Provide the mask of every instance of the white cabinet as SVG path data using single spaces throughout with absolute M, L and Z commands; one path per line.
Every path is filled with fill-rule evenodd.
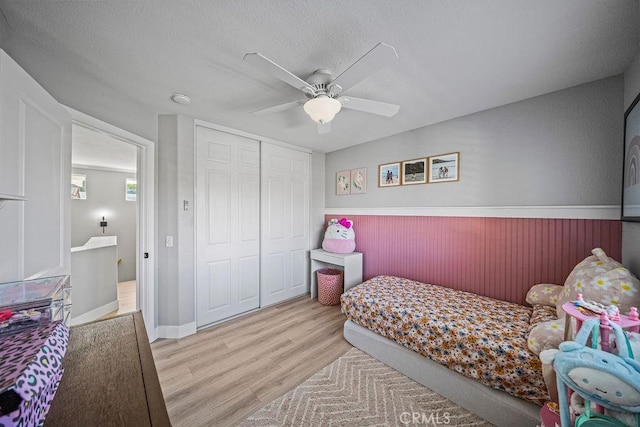
M 69 207 L 70 201 L 71 119 L 66 110 L 14 61 L 4 51 L 0 52 L 0 283 L 50 276 L 69 274 L 70 256 L 70 222 Z
M 321 249 L 315 249 L 310 251 L 311 265 L 311 298 L 317 298 L 317 279 L 316 270 L 323 268 L 335 268 L 343 270 L 344 290 L 345 291 L 363 282 L 362 281 L 363 264 L 362 262 L 363 258 L 362 253 L 356 252 L 345 254 L 341 254 L 328 252 Z

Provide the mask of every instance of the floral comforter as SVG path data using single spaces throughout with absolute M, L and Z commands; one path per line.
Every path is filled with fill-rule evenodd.
M 527 338 L 532 309 L 519 305 L 448 288 L 426 284 L 392 276 L 378 276 L 362 283 L 343 294 L 341 298 L 342 312 L 353 322 L 367 328 L 433 360 L 456 372 L 479 381 L 486 385 L 540 405 L 549 400 L 542 374 L 540 359 L 527 348 Z

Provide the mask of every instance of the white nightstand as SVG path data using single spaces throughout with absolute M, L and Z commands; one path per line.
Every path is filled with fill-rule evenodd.
M 316 270 L 323 268 L 337 268 L 344 271 L 344 287 L 343 292 L 358 284 L 362 283 L 362 275 L 363 269 L 362 258 L 363 253 L 355 252 L 346 254 L 342 254 L 327 252 L 322 249 L 314 249 L 310 251 L 311 267 L 310 289 L 312 298 L 317 298 L 317 279 Z

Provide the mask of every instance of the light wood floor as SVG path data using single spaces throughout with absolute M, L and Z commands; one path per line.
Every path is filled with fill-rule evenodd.
M 178 340 L 158 340 L 152 344 L 152 350 L 171 421 L 174 426 L 233 426 L 264 405 L 294 388 L 310 376 L 342 355 L 352 347 L 342 336 L 342 329 L 345 318 L 340 311 L 340 306 L 323 306 L 315 300 L 305 296 L 203 330 L 194 335 Z
M 117 297 L 119 305 L 119 310 L 111 312 L 101 317 L 101 320 L 136 311 L 136 280 L 131 281 L 119 282 L 117 285 Z
M 136 310 L 136 281 L 134 280 L 132 281 L 120 282 L 117 286 L 117 296 L 119 303 L 119 309 L 117 313 L 118 315 L 132 312 Z

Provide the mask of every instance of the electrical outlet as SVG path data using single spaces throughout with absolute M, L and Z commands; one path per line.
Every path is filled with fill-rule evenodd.
M 165 242 L 165 246 L 168 247 L 173 247 L 173 236 L 166 236 Z

